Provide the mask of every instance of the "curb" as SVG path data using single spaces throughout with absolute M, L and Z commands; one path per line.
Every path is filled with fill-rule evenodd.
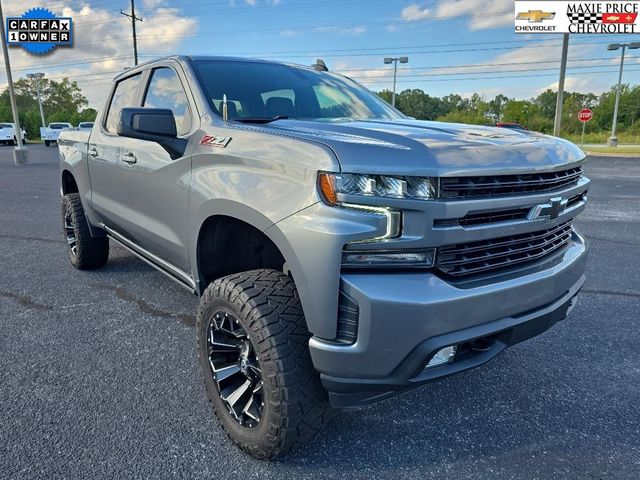
M 585 154 L 589 156 L 600 157 L 608 157 L 631 158 L 640 158 L 640 153 L 611 153 L 595 152 L 591 152 L 587 150 L 585 150 Z

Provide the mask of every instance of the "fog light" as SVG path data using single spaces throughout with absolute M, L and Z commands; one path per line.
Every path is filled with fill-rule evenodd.
M 457 349 L 456 345 L 452 346 L 446 347 L 440 350 L 434 355 L 425 368 L 428 368 L 444 364 L 449 363 L 454 359 Z

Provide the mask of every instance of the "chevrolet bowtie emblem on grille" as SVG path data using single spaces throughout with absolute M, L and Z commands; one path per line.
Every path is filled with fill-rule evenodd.
M 516 18 L 518 20 L 527 20 L 532 23 L 540 23 L 546 20 L 552 20 L 555 16 L 555 12 L 545 12 L 541 10 L 530 10 L 527 12 L 519 12 Z
M 528 215 L 528 220 L 534 220 L 543 217 L 547 217 L 552 220 L 557 218 L 566 208 L 568 201 L 567 199 L 560 197 L 555 197 L 550 199 L 549 203 L 534 206 L 531 210 Z

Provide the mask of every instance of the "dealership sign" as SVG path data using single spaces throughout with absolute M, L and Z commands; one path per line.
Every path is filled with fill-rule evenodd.
M 28 11 L 20 17 L 6 17 L 6 38 L 8 46 L 18 46 L 33 54 L 45 54 L 60 46 L 71 47 L 73 42 L 72 27 L 72 19 L 68 17 L 56 17 L 54 13 L 47 9 L 38 7 Z
M 640 33 L 640 0 L 630 1 L 572 1 L 538 0 L 534 1 L 524 0 L 515 0 L 515 33 L 563 33 L 586 34 L 629 34 Z

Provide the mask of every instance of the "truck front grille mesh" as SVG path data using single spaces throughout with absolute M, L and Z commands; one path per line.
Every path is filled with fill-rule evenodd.
M 572 221 L 568 221 L 555 227 L 539 231 L 487 240 L 442 247 L 438 250 L 437 267 L 444 274 L 454 277 L 461 277 L 488 272 L 539 259 L 564 246 L 570 241 L 572 232 Z
M 463 177 L 441 178 L 440 197 L 444 199 L 462 199 L 531 193 L 549 191 L 577 184 L 583 173 L 581 165 L 570 169 L 553 172 L 533 173 L 514 175 L 477 176 Z

